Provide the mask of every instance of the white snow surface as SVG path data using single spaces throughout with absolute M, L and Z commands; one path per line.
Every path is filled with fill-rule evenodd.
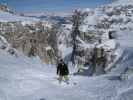
M 115 5 L 113 6 L 118 5 L 126 5 L 133 4 L 133 0 L 117 0 L 110 5 Z
M 116 44 L 117 44 L 115 40 L 113 38 L 112 40 L 108 40 L 103 43 L 97 46 L 99 47 L 103 47 L 106 51 L 110 50 L 114 50 L 116 48 Z
M 0 22 L 15 22 L 19 21 L 24 23 L 22 24 L 31 24 L 35 22 L 39 21 L 39 19 L 27 17 L 17 15 L 6 12 L 0 11 Z
M 44 97 L 44 100 L 133 100 L 133 74 L 130 75 L 126 80 L 120 81 L 116 79 L 112 80 L 109 80 L 110 77 L 114 77 L 118 74 L 122 72 L 123 68 L 131 66 L 133 63 L 132 56 L 133 58 L 133 45 L 127 45 L 133 43 L 129 38 L 133 35 L 131 31 L 128 35 L 130 35 L 131 36 L 127 36 L 127 34 L 121 33 L 118 33 L 122 35 L 121 36 L 118 40 L 121 44 L 121 48 L 122 50 L 126 50 L 124 55 L 123 56 L 122 63 L 121 61 L 116 65 L 120 66 L 116 68 L 109 74 L 104 75 L 95 77 L 79 76 L 73 76 L 72 73 L 71 73 L 69 77 L 70 79 L 70 84 L 68 85 L 64 83 L 59 84 L 59 83 L 56 78 L 57 78 L 56 73 L 56 66 L 54 65 L 48 65 L 42 64 L 39 58 L 28 58 L 20 54 L 17 58 L 13 56 L 8 54 L 5 50 L 0 50 L 0 100 L 39 100 Z M 69 65 L 70 72 L 72 72 L 73 72 L 73 67 L 72 69 Z M 127 44 L 122 45 L 126 42 Z M 125 42 L 121 42 L 121 41 L 125 41 Z

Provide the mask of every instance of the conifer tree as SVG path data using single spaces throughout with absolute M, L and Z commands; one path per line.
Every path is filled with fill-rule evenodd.
M 72 43 L 73 49 L 72 53 L 71 60 L 73 63 L 74 65 L 75 63 L 75 57 L 77 45 L 77 43 L 76 39 L 78 35 L 79 37 L 80 33 L 79 27 L 81 23 L 81 12 L 77 10 L 75 10 L 73 15 L 72 18 L 73 27 L 71 35 L 72 39 Z

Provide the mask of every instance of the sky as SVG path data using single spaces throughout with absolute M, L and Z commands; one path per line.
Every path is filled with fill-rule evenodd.
M 76 8 L 84 8 L 88 7 L 90 8 L 94 8 L 103 4 L 105 4 L 111 2 L 111 0 L 0 0 L 0 4 L 2 2 L 6 2 L 10 8 L 18 12 L 18 11 L 21 12 L 41 12 L 45 11 L 56 12 L 63 12 L 70 11 Z

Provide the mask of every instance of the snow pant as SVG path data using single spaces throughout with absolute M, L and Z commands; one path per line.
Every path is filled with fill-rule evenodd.
M 60 74 L 59 79 L 60 84 L 62 80 L 63 81 L 68 82 L 69 80 L 68 75 L 65 75 L 61 76 Z
M 77 66 L 78 70 L 77 72 L 79 73 L 83 72 L 83 67 L 80 65 Z

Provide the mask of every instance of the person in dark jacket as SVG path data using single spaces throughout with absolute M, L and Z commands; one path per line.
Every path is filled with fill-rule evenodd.
M 68 66 L 64 63 L 63 59 L 61 59 L 58 64 L 57 69 L 57 75 L 59 75 L 59 81 L 61 84 L 61 81 L 63 81 L 64 78 L 64 82 L 65 80 L 68 84 L 69 78 L 68 79 L 69 71 Z

